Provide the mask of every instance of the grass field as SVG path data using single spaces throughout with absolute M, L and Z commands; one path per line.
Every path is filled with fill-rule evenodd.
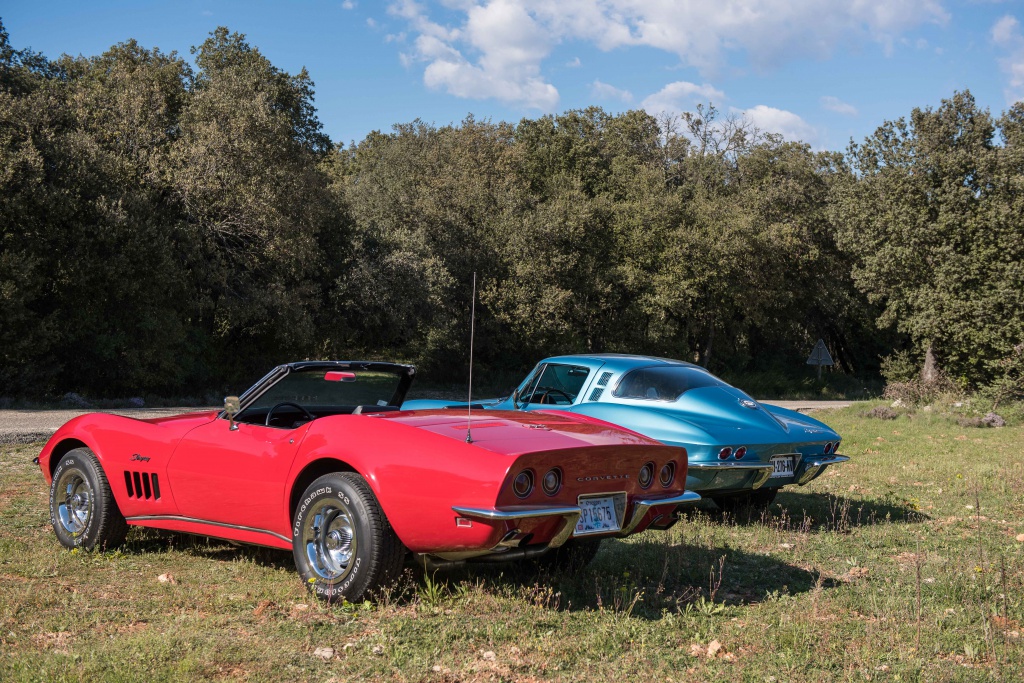
M 1018 681 L 1024 679 L 1024 428 L 966 429 L 947 417 L 925 413 L 890 421 L 864 418 L 864 404 L 822 416 L 844 436 L 844 452 L 853 458 L 808 486 L 785 491 L 765 516 L 723 518 L 707 502 L 668 532 L 648 532 L 628 540 L 606 541 L 595 562 L 581 571 L 551 576 L 513 565 L 442 572 L 408 579 L 378 604 L 326 608 L 312 602 L 294 573 L 291 554 L 135 529 L 121 552 L 73 553 L 60 549 L 48 524 L 46 489 L 32 460 L 39 446 L 0 446 L 0 680 L 266 680 L 346 681 L 364 679 L 427 681 L 600 680 L 727 681 Z

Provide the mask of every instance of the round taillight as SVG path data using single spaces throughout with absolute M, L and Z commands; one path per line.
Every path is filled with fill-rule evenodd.
M 730 447 L 725 447 L 720 450 L 718 454 L 718 459 L 724 460 L 730 457 L 732 450 Z
M 747 447 L 740 447 L 736 449 L 734 454 L 734 458 L 739 459 L 743 458 L 747 451 Z
M 638 480 L 641 487 L 645 489 L 651 485 L 654 475 L 654 465 L 651 461 L 643 465 L 639 471 Z
M 542 488 L 547 495 L 555 495 L 560 489 L 562 482 L 562 475 L 561 470 L 557 468 L 553 468 L 547 472 L 542 480 Z
M 833 449 L 833 453 L 837 454 L 839 453 L 840 443 L 838 440 L 834 445 Z
M 670 461 L 661 468 L 659 475 L 659 481 L 662 486 L 666 488 L 672 484 L 674 480 L 676 469 L 675 463 Z
M 534 485 L 534 476 L 532 470 L 524 470 L 515 477 L 513 484 L 513 490 L 516 496 L 520 498 L 526 498 L 532 492 Z
M 832 452 L 833 446 L 832 442 L 827 442 L 824 446 L 824 454 L 828 455 Z

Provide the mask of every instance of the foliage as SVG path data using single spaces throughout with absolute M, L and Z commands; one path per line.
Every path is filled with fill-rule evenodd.
M 856 176 L 837 186 L 832 212 L 840 226 L 839 243 L 856 257 L 852 275 L 858 287 L 883 308 L 879 322 L 911 337 L 916 354 L 932 349 L 950 375 L 964 383 L 985 384 L 993 378 L 993 366 L 1024 338 L 1024 218 L 1019 209 L 1024 137 L 1020 132 L 1024 108 L 1018 104 L 997 121 L 987 110 L 980 109 L 968 91 L 943 101 L 937 109 L 914 109 L 909 118 L 886 123 L 861 144 L 851 144 L 848 155 Z M 996 144 L 997 132 L 1003 137 L 1003 146 Z
M 995 119 L 966 94 L 884 126 L 844 156 L 764 133 L 748 121 L 703 105 L 678 117 L 654 118 L 639 110 L 614 115 L 595 107 L 511 123 L 467 119 L 441 128 L 418 120 L 373 133 L 348 148 L 329 142 L 317 117 L 310 74 L 282 72 L 242 36 L 220 27 L 193 50 L 196 65 L 129 40 L 96 57 L 48 59 L 13 47 L 0 27 L 0 393 L 28 398 L 80 392 L 93 397 L 234 390 L 281 361 L 315 357 L 401 358 L 419 364 L 426 377 L 450 383 L 466 373 L 471 274 L 480 275 L 475 358 L 495 376 L 516 376 L 542 356 L 562 352 L 648 353 L 692 360 L 732 378 L 756 378 L 768 391 L 827 396 L 868 392 L 884 355 L 887 380 L 909 380 L 929 348 L 959 385 L 1000 384 L 1009 401 L 1019 393 L 1012 349 L 1024 339 L 1024 199 L 1024 104 Z M 840 371 L 823 386 L 804 376 L 806 354 L 818 338 L 824 339 Z

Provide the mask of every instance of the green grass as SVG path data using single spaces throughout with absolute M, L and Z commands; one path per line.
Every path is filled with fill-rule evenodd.
M 0 459 L 0 681 L 75 680 L 318 680 L 394 679 L 415 681 L 512 680 L 946 681 L 1021 680 L 1024 675 L 1024 543 L 1015 539 L 1024 532 L 1024 428 L 970 429 L 940 415 L 922 414 L 890 421 L 863 418 L 864 404 L 823 416 L 844 435 L 844 450 L 853 460 L 804 488 L 788 489 L 763 517 L 724 519 L 704 504 L 672 529 L 605 543 L 595 562 L 581 571 L 549 575 L 510 565 L 413 575 L 378 604 L 325 608 L 313 602 L 297 579 L 288 553 L 135 529 L 121 552 L 73 553 L 60 549 L 49 527 L 45 487 L 31 460 L 38 447 L 4 446 Z M 332 647 L 336 655 L 328 661 L 312 654 L 319 647 Z M 706 653 L 713 640 L 723 647 L 713 658 Z M 168 572 L 175 583 L 157 581 Z

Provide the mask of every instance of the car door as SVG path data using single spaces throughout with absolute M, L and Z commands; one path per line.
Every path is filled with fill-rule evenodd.
M 277 518 L 282 514 L 286 479 L 302 439 L 309 427 L 309 423 L 294 429 L 287 429 L 235 422 L 236 429 L 231 429 L 229 421 L 221 418 L 192 430 L 180 442 L 168 465 L 168 475 L 174 483 L 175 500 L 182 516 L 223 524 L 278 531 L 289 528 L 290 520 Z

